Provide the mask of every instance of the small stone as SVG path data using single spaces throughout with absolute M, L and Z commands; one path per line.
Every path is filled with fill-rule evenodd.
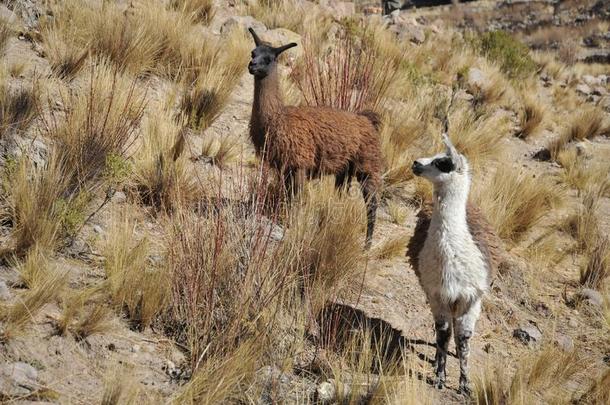
M 121 191 L 116 191 L 113 196 L 111 200 L 114 203 L 118 204 L 122 204 L 126 202 L 127 201 L 127 197 L 125 193 Z
M 93 228 L 94 232 L 98 234 L 103 234 L 104 232 L 101 226 L 99 225 L 94 225 Z
M 38 386 L 37 380 L 38 378 L 38 372 L 32 365 L 22 362 L 15 362 L 15 363 L 0 365 L 0 397 L 11 397 L 26 396 L 35 391 Z
M 532 344 L 536 342 L 540 342 L 542 338 L 542 334 L 538 327 L 530 322 L 518 328 L 513 331 L 513 336 L 525 344 Z
M 592 306 L 599 307 L 603 306 L 603 298 L 601 294 L 597 291 L 589 288 L 583 288 L 578 295 L 581 299 L 585 301 Z
M 574 318 L 570 318 L 568 322 L 568 326 L 571 328 L 576 328 L 578 327 L 578 323 Z
M 108 343 L 107 349 L 111 351 L 116 351 L 116 345 L 114 343 L 110 343 L 109 345 Z
M 5 281 L 0 281 L 0 300 L 9 300 L 12 296 L 12 295 Z
M 131 349 L 132 352 L 134 353 L 138 353 L 140 350 L 140 346 L 138 345 L 133 345 Z
M 317 394 L 317 399 L 319 403 L 326 404 L 331 403 L 335 399 L 336 395 L 336 390 L 335 386 L 332 382 L 332 380 L 326 381 L 319 384 L 316 390 Z
M 487 84 L 488 80 L 485 74 L 481 70 L 477 68 L 471 67 L 468 72 L 467 79 L 468 84 L 472 87 L 479 88 L 484 88 Z
M 563 350 L 566 351 L 572 351 L 574 348 L 574 344 L 573 339 L 569 336 L 561 334 L 557 334 L 555 337 L 555 344 Z
M 591 94 L 592 90 L 591 89 L 587 84 L 581 83 L 576 86 L 575 89 L 576 92 L 586 96 L 590 94 Z

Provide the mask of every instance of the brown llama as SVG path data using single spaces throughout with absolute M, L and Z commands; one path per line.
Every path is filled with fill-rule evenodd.
M 383 165 L 379 135 L 380 120 L 378 115 L 370 110 L 356 113 L 326 107 L 288 106 L 284 104 L 280 88 L 277 58 L 284 51 L 297 45 L 292 43 L 275 48 L 261 40 L 251 27 L 250 30 L 256 46 L 252 52 L 248 70 L 254 77 L 254 97 L 250 125 L 250 136 L 257 153 L 268 164 L 279 172 L 289 197 L 293 196 L 298 190 L 304 177 L 313 178 L 325 175 L 334 175 L 336 188 L 348 187 L 353 175 L 360 183 L 367 210 L 366 248 L 370 247 L 375 224 L 378 196 L 382 182 L 381 176 Z

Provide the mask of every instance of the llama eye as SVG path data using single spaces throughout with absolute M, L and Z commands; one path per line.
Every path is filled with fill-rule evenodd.
M 449 173 L 454 170 L 455 166 L 452 161 L 450 157 L 445 157 L 443 158 L 435 159 L 432 164 L 442 172 L 447 173 Z

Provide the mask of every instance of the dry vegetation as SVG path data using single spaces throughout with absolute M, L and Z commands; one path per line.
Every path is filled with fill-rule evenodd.
M 512 352 L 506 367 L 481 369 L 473 400 L 478 404 L 547 403 L 604 403 L 609 397 L 608 371 L 592 374 L 590 357 L 610 348 L 602 335 L 610 330 L 610 248 L 603 217 L 610 190 L 607 162 L 585 156 L 574 144 L 585 139 L 591 144 L 610 133 L 608 113 L 598 106 L 582 103 L 572 90 L 576 68 L 560 62 L 570 54 L 534 53 L 505 33 L 462 35 L 453 31 L 430 33 L 422 45 L 398 40 L 379 22 L 363 23 L 356 16 L 335 22 L 316 6 L 288 0 L 265 0 L 238 6 L 239 12 L 254 16 L 270 28 L 288 28 L 302 35 L 302 55 L 289 65 L 285 83 L 291 100 L 358 111 L 371 108 L 384 116 L 380 136 L 386 165 L 378 232 L 373 250 L 362 251 L 366 211 L 356 190 L 335 191 L 330 178 L 308 183 L 296 200 L 287 205 L 269 169 L 250 160 L 248 139 L 231 130 L 239 119 L 227 106 L 241 108 L 235 91 L 245 74 L 251 43 L 239 27 L 216 37 L 211 30 L 221 13 L 210 0 L 109 2 L 72 0 L 49 3 L 50 13 L 41 18 L 38 36 L 48 76 L 36 74 L 26 64 L 0 67 L 0 141 L 7 155 L 1 159 L 0 216 L 3 266 L 15 270 L 19 280 L 9 286 L 13 299 L 0 301 L 0 341 L 7 346 L 41 325 L 51 324 L 52 334 L 86 345 L 95 336 L 136 335 L 180 349 L 183 359 L 178 377 L 172 376 L 169 394 L 139 384 L 129 365 L 105 377 L 97 401 L 104 403 L 256 403 L 263 397 L 274 403 L 290 402 L 279 387 L 288 376 L 305 385 L 334 380 L 341 403 L 404 404 L 438 403 L 449 397 L 436 398 L 425 382 L 427 372 L 408 350 L 388 359 L 383 342 L 392 338 L 361 322 L 340 330 L 339 319 L 327 316 L 327 304 L 360 294 L 363 281 L 383 268 L 401 267 L 416 208 L 433 198 L 430 184 L 412 176 L 412 160 L 440 151 L 439 131 L 446 116 L 453 143 L 469 160 L 475 180 L 472 195 L 509 250 L 545 271 L 524 270 L 523 279 L 534 280 L 522 297 L 512 296 L 511 278 L 504 273 L 500 290 L 503 307 L 489 333 Z M 553 307 L 553 323 L 578 315 L 595 347 L 582 353 L 583 340 L 572 351 L 558 351 L 549 345 L 524 350 L 497 325 L 512 326 L 520 317 L 538 317 L 525 306 L 529 294 L 559 298 L 568 285 L 599 290 L 605 301 L 595 315 L 574 313 L 562 302 Z M 537 141 L 544 130 L 555 131 L 547 147 L 558 168 L 547 162 L 532 162 L 518 148 Z M 0 50 L 4 53 L 16 30 L 0 19 Z M 24 139 L 19 153 L 8 153 L 11 138 Z M 538 77 L 543 71 L 556 82 L 545 90 Z M 303 389 L 296 403 L 310 403 L 314 396 Z M 77 264 L 76 276 L 61 267 L 69 260 Z M 423 308 L 423 296 L 412 297 L 414 307 Z M 34 140 L 46 145 L 41 153 L 34 150 Z M 489 359 L 497 362 L 500 356 L 491 349 Z M 268 368 L 281 374 L 272 378 L 266 375 Z M 95 374 L 104 375 L 96 359 Z M 557 246 L 566 238 L 572 246 Z M 482 80 L 469 77 L 478 70 Z

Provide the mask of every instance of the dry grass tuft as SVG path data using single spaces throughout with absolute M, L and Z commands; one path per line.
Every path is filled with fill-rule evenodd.
M 0 331 L 0 341 L 6 341 L 11 338 L 20 333 L 45 305 L 56 299 L 63 289 L 66 282 L 66 278 L 65 274 L 56 270 L 52 271 L 45 271 L 45 277 L 39 281 L 35 287 L 24 292 L 14 304 L 5 306 L 0 306 L 0 319 L 3 323 L 3 327 Z
M 104 267 L 107 279 L 108 291 L 112 302 L 117 310 L 124 311 L 132 323 L 140 329 L 149 326 L 155 318 L 165 307 L 169 285 L 167 275 L 164 268 L 159 264 L 153 263 L 149 257 L 149 241 L 145 238 L 138 238 L 135 233 L 136 222 L 126 214 L 115 221 L 106 241 L 104 249 L 105 262 Z M 92 311 L 92 321 L 98 318 L 103 318 L 104 314 L 93 311 L 100 311 L 100 306 L 95 306 Z
M 385 260 L 394 258 L 400 256 L 404 255 L 406 251 L 406 246 L 410 238 L 408 234 L 397 234 L 399 235 L 394 235 L 387 238 L 381 242 L 373 249 L 372 254 L 374 257 L 380 260 Z
M 346 35 L 336 47 L 330 49 L 317 47 L 311 37 L 305 40 L 303 57 L 293 69 L 290 76 L 297 85 L 303 96 L 306 105 L 327 106 L 349 111 L 376 110 L 380 108 L 388 91 L 396 72 L 394 61 L 380 58 L 375 47 L 352 35 Z
M 563 182 L 581 192 L 594 187 L 599 187 L 601 195 L 607 195 L 610 191 L 610 181 L 608 174 L 610 171 L 610 164 L 607 162 L 597 162 L 589 161 L 575 148 L 570 148 L 562 151 L 557 154 L 557 162 L 563 167 L 560 178 Z
M 597 240 L 586 256 L 586 265 L 581 269 L 580 280 L 581 284 L 591 288 L 601 289 L 605 284 L 606 280 L 610 274 L 610 243 L 607 237 L 598 236 Z
M 175 10 L 179 10 L 183 14 L 190 16 L 194 22 L 198 22 L 208 25 L 215 15 L 214 5 L 212 0 L 171 0 L 170 7 Z
M 0 18 L 0 54 L 4 53 L 4 52 L 9 40 L 13 35 L 13 30 L 9 22 L 4 19 L 5 18 Z
M 610 123 L 607 118 L 605 113 L 597 107 L 593 106 L 588 106 L 575 113 L 570 117 L 567 125 L 557 138 L 551 140 L 548 146 L 552 159 L 556 161 L 559 155 L 566 147 L 571 142 L 594 138 L 600 136 L 606 136 L 610 135 Z
M 388 200 L 386 204 L 387 204 L 387 211 L 393 223 L 399 225 L 403 225 L 405 222 L 408 214 L 407 210 L 402 203 L 392 200 Z
M 237 137 L 229 136 L 206 136 L 203 141 L 202 148 L 202 157 L 209 160 L 214 164 L 220 167 L 225 167 L 234 161 L 238 156 L 240 152 L 240 141 Z
M 608 369 L 603 372 L 601 376 L 594 381 L 588 389 L 576 402 L 578 404 L 605 404 L 610 402 L 610 369 Z
M 53 112 L 49 118 L 45 119 L 44 131 L 48 137 L 58 143 L 58 149 L 72 175 L 68 180 L 71 190 L 91 190 L 100 185 L 109 156 L 125 157 L 134 141 L 144 112 L 145 99 L 136 82 L 102 60 L 96 65 L 92 66 L 83 88 L 75 95 L 70 96 L 64 103 L 68 108 L 65 113 Z
M 247 62 L 249 48 L 242 32 L 234 32 L 223 45 L 218 47 L 214 55 L 209 58 L 204 65 L 198 66 L 197 71 L 188 74 L 194 74 L 192 81 L 186 80 L 183 86 L 184 90 L 179 105 L 182 117 L 191 127 L 202 131 L 208 128 L 219 116 L 229 101 L 233 90 L 240 80 Z
M 250 15 L 265 24 L 269 29 L 284 28 L 298 33 L 302 33 L 306 25 L 304 16 L 308 15 L 303 4 L 295 0 L 263 0 L 255 2 L 248 2 L 248 6 L 244 10 L 245 15 Z
M 516 242 L 561 200 L 562 191 L 547 178 L 541 177 L 535 177 L 523 171 L 518 174 L 514 174 L 514 169 L 501 165 L 487 184 L 478 188 L 475 193 L 476 197 L 485 213 L 487 218 L 494 227 L 501 238 L 509 241 Z
M 71 195 L 66 193 L 70 173 L 66 168 L 65 163 L 52 153 L 46 166 L 37 166 L 23 158 L 13 170 L 9 170 L 5 175 L 4 182 L 4 192 L 2 204 L 8 220 L 12 225 L 11 239 L 12 243 L 10 250 L 18 256 L 24 256 L 30 249 L 53 250 L 56 246 L 61 235 L 64 214 L 72 199 Z
M 104 378 L 104 389 L 100 405 L 112 405 L 121 404 L 128 405 L 142 403 L 142 398 L 139 398 L 140 385 L 130 376 L 130 371 L 127 367 L 123 367 L 124 369 L 117 372 L 115 368 Z
M 186 206 L 196 201 L 200 194 L 198 185 L 194 181 L 191 173 L 188 169 L 186 157 L 184 153 L 186 130 L 174 122 L 169 113 L 157 111 L 157 115 L 150 114 L 144 123 L 143 131 L 144 135 L 143 144 L 134 157 L 134 167 L 131 182 L 145 204 L 151 205 L 158 210 L 169 212 L 177 207 Z
M 18 89 L 11 89 L 8 84 L 8 77 L 9 73 L 6 68 L 0 68 L 0 140 L 7 134 L 13 131 L 25 131 L 38 115 L 39 99 L 39 89 L 36 80 L 30 85 L 24 86 Z
M 516 136 L 523 139 L 526 139 L 531 136 L 536 134 L 544 120 L 545 116 L 545 106 L 537 99 L 528 95 L 521 94 L 522 104 L 518 112 L 519 121 L 520 125 L 520 129 Z
M 562 403 L 566 396 L 570 397 L 569 384 L 573 378 L 586 369 L 586 363 L 576 351 L 567 352 L 559 351 L 553 347 L 545 347 L 541 352 L 528 356 L 523 359 L 519 368 L 511 378 L 507 377 L 503 367 L 488 369 L 476 380 L 474 398 L 475 404 L 496 405 L 514 403 L 534 403 L 541 397 L 545 403 Z
M 90 51 L 87 49 L 80 49 L 76 47 L 69 46 L 62 38 L 60 34 L 56 31 L 51 29 L 47 29 L 43 31 L 43 40 L 46 44 L 47 54 L 53 74 L 60 78 L 68 80 L 74 79 L 84 66 Z

